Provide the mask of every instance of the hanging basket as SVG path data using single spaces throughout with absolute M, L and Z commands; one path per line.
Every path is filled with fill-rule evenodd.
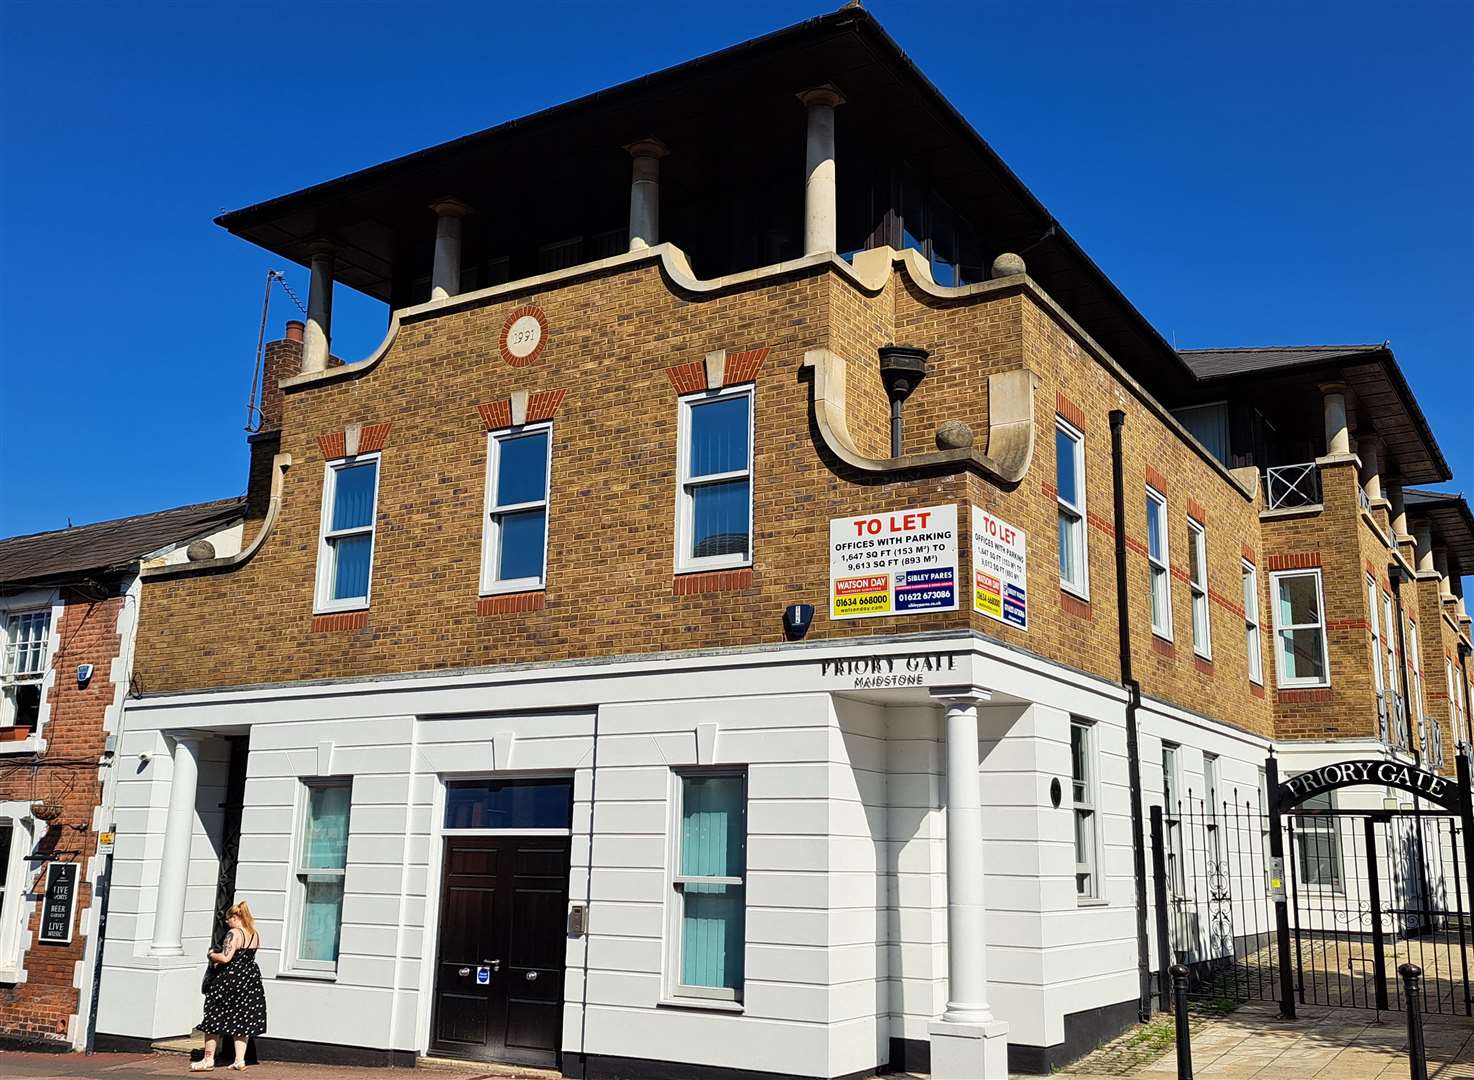
M 63 807 L 59 802 L 43 799 L 32 802 L 31 810 L 34 817 L 44 822 L 51 823 L 57 820 L 63 813 Z

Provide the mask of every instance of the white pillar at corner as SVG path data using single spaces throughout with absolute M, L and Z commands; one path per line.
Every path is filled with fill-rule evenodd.
M 826 84 L 800 93 L 798 97 L 807 109 L 805 216 L 804 254 L 808 255 L 837 251 L 837 222 L 834 109 L 845 100 L 834 86 Z
M 308 310 L 304 336 L 302 371 L 306 373 L 326 370 L 330 352 L 334 268 L 334 248 L 330 243 L 321 241 L 314 244 L 311 250 L 311 274 L 309 288 Z
M 430 300 L 442 300 L 458 294 L 460 290 L 462 251 L 462 218 L 470 212 L 470 208 L 458 200 L 446 197 L 430 204 L 430 209 L 437 214 L 436 236 L 433 261 Z
M 1342 456 L 1350 454 L 1350 443 L 1346 396 L 1347 389 L 1344 383 L 1324 383 L 1318 388 L 1322 391 L 1324 416 L 1326 456 Z
M 629 219 L 629 250 L 633 251 L 643 249 L 659 243 L 659 181 L 660 159 L 668 155 L 669 150 L 660 140 L 650 137 L 632 143 L 625 147 L 633 159 Z
M 988 1002 L 986 911 L 984 894 L 983 825 L 979 771 L 978 706 L 990 698 L 989 692 L 976 687 L 934 689 L 931 695 L 945 705 L 947 922 L 948 942 L 948 998 L 942 1018 L 930 1024 L 932 1076 L 937 1080 L 1005 1080 L 1007 1076 L 1007 1024 L 995 1020 Z
M 154 932 L 150 950 L 152 955 L 173 956 L 183 955 L 182 934 L 194 823 L 198 775 L 198 739 L 188 736 L 175 737 L 162 859 L 155 909 Z

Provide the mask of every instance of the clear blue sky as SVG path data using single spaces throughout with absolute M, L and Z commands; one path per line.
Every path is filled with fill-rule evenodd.
M 282 262 L 213 226 L 213 216 L 584 94 L 832 9 L 830 3 L 539 3 L 510 19 L 498 3 L 69 3 L 4 0 L 0 19 L 0 536 L 35 531 L 240 493 L 245 477 L 244 415 L 266 269 Z M 1391 340 L 1456 475 L 1453 487 L 1474 492 L 1474 134 L 1474 6 L 1464 0 L 1389 5 L 1355 0 L 1321 2 L 903 4 L 869 3 L 892 35 L 1162 332 L 1182 346 Z M 377 345 L 387 318 L 383 306 L 340 289 L 335 310 L 335 352 L 357 359 Z M 288 280 L 305 296 L 306 272 L 292 265 Z M 274 299 L 273 330 L 291 312 Z

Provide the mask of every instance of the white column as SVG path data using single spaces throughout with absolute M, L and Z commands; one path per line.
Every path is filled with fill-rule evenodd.
M 1326 451 L 1327 456 L 1346 455 L 1350 453 L 1350 447 L 1345 385 L 1341 383 L 1324 383 L 1319 386 L 1323 396 Z
M 996 1021 L 988 1002 L 986 918 L 984 887 L 983 835 L 978 736 L 978 705 L 990 699 L 989 692 L 976 687 L 934 689 L 932 694 L 945 705 L 946 830 L 948 998 L 942 1017 L 930 1026 L 933 1077 L 937 1080 L 1007 1080 L 1007 1025 Z
M 308 310 L 304 338 L 302 369 L 304 373 L 326 370 L 330 352 L 334 262 L 334 248 L 329 242 L 318 242 L 311 248 L 311 275 L 309 287 Z
M 1407 536 L 1407 523 L 1403 485 L 1400 479 L 1388 478 L 1385 484 L 1385 493 L 1390 505 L 1389 519 L 1394 541 Z
M 1420 574 L 1435 572 L 1433 557 L 1431 524 L 1425 521 L 1419 521 L 1414 526 L 1413 533 L 1415 540 L 1415 571 Z
M 834 86 L 827 84 L 798 94 L 807 111 L 805 217 L 804 253 L 808 255 L 837 251 L 837 220 L 834 109 L 845 100 Z
M 669 150 L 660 140 L 650 137 L 632 143 L 625 147 L 633 159 L 629 219 L 629 251 L 640 250 L 659 243 L 659 179 L 660 159 L 668 155 Z
M 1375 501 L 1382 499 L 1381 472 L 1383 440 L 1375 434 L 1369 434 L 1358 438 L 1357 452 L 1362 462 L 1362 484 L 1369 500 Z
M 459 293 L 462 255 L 462 219 L 471 209 L 459 200 L 447 197 L 430 204 L 430 209 L 437 214 L 437 221 L 430 296 L 431 301 L 446 299 Z
M 1453 595 L 1450 585 L 1450 574 L 1446 549 L 1436 546 L 1432 551 L 1432 559 L 1434 570 L 1439 576 L 1439 593 L 1441 599 L 1452 599 Z
M 190 736 L 175 737 L 163 852 L 155 908 L 154 933 L 150 950 L 153 955 L 174 956 L 183 955 L 182 934 L 194 823 L 198 773 L 198 739 Z

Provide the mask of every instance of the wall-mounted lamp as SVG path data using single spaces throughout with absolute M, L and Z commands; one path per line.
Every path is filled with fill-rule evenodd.
M 783 623 L 786 637 L 790 640 L 798 640 L 803 638 L 807 633 L 812 623 L 814 612 L 813 604 L 791 604 L 784 610 Z

